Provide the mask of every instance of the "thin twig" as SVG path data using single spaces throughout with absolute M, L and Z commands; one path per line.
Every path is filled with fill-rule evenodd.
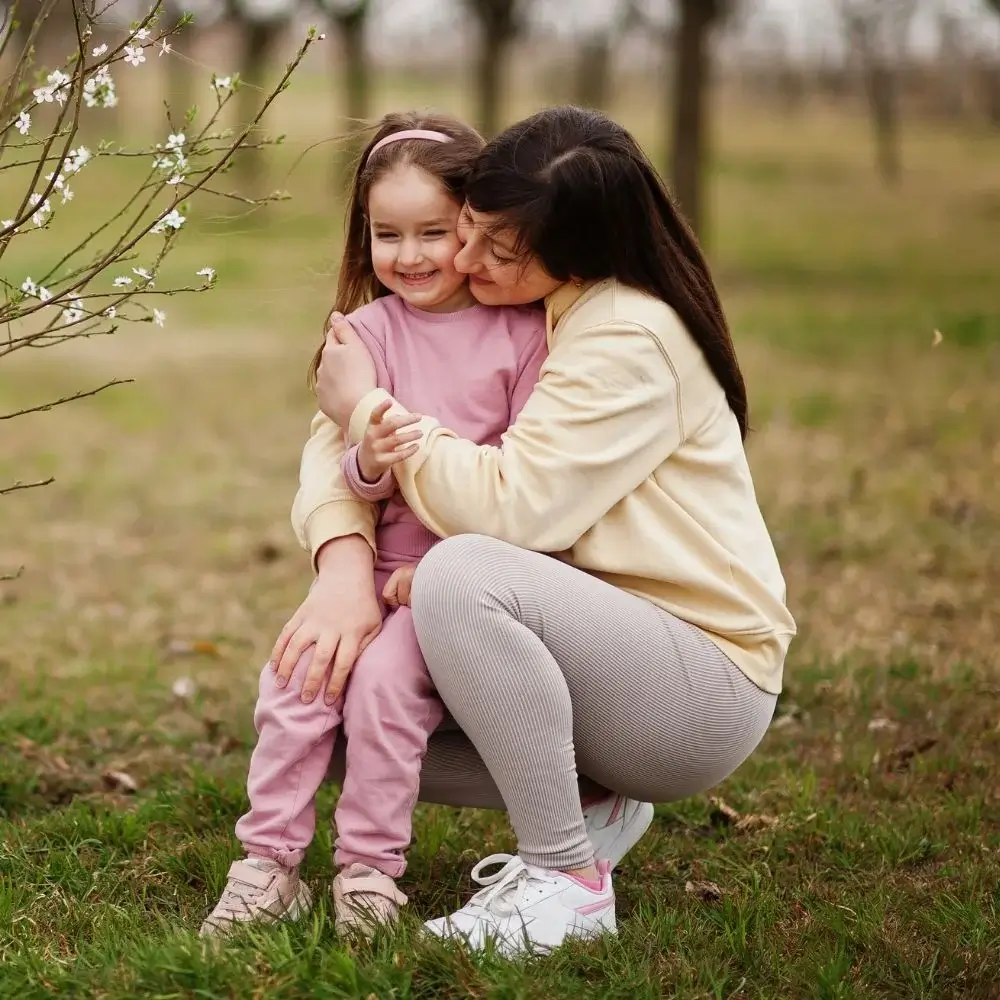
M 103 391 L 114 386 L 131 383 L 135 379 L 114 379 L 92 390 L 83 390 L 47 403 L 0 415 L 0 421 L 38 412 L 47 412 L 60 405 L 81 399 L 94 396 Z
M 26 490 L 49 485 L 55 481 L 54 477 L 50 477 L 46 479 L 27 483 L 18 481 L 9 486 L 0 488 L 0 496 L 9 494 L 18 491 Z

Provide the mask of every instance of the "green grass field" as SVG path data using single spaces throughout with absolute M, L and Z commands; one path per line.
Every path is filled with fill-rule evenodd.
M 909 128 L 902 188 L 886 192 L 873 174 L 866 123 L 818 109 L 791 121 L 727 103 L 717 116 L 709 246 L 750 386 L 755 432 L 749 445 L 758 492 L 782 559 L 801 633 L 792 650 L 776 724 L 755 756 L 716 792 L 737 815 L 704 797 L 658 808 L 655 826 L 618 875 L 620 937 L 525 964 L 475 959 L 418 938 L 418 917 L 436 916 L 464 899 L 473 860 L 513 844 L 503 815 L 420 807 L 405 885 L 413 914 L 398 936 L 361 949 L 338 942 L 323 907 L 301 925 L 259 931 L 213 952 L 194 937 L 236 854 L 232 825 L 244 809 L 256 676 L 276 633 L 307 588 L 310 567 L 292 538 L 287 517 L 311 409 L 303 376 L 330 298 L 339 222 L 324 153 L 311 154 L 288 175 L 295 157 L 327 127 L 295 98 L 271 122 L 291 136 L 270 163 L 271 185 L 290 188 L 293 200 L 250 218 L 202 218 L 172 260 L 177 275 L 211 264 L 220 272 L 216 291 L 167 305 L 169 323 L 1 362 L 0 413 L 125 376 L 136 381 L 67 407 L 1 424 L 0 482 L 56 476 L 55 485 L 1 499 L 0 568 L 27 567 L 19 581 L 0 585 L 0 997 L 189 998 L 754 998 L 1000 998 L 1000 642 L 1000 270 L 1000 136 Z M 304 865 L 308 881 L 323 891 L 331 880 L 330 831 L 323 828 Z M 52 247 L 42 239 L 2 264 L 17 276 L 39 268 Z M 621 113 L 654 145 L 652 110 Z M 182 678 L 194 682 L 193 696 L 172 693 Z

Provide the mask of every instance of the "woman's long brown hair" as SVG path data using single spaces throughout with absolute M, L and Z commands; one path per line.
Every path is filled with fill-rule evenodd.
M 368 217 L 368 200 L 372 186 L 391 169 L 408 165 L 418 167 L 437 179 L 458 202 L 462 201 L 466 181 L 486 141 L 479 133 L 453 116 L 437 113 L 398 112 L 388 114 L 375 126 L 355 170 L 347 213 L 345 244 L 340 266 L 336 296 L 324 329 L 329 329 L 330 317 L 336 312 L 346 315 L 379 297 L 389 294 L 389 290 L 376 277 L 371 258 L 371 241 Z M 437 131 L 450 137 L 452 141 L 445 143 L 409 138 L 390 143 L 372 154 L 373 147 L 384 138 L 394 133 L 412 129 Z M 323 348 L 322 342 L 311 361 L 308 380 L 310 387 L 314 388 Z
M 547 109 L 513 125 L 488 143 L 467 184 L 464 196 L 474 210 L 499 216 L 496 227 L 516 231 L 521 251 L 535 255 L 552 277 L 563 281 L 614 278 L 664 301 L 674 309 L 701 350 L 727 398 L 744 439 L 748 429 L 748 405 L 745 385 L 720 299 L 701 248 L 647 157 L 627 130 L 599 112 L 570 107 Z

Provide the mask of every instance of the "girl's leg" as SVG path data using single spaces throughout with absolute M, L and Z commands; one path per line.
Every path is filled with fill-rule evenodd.
M 359 863 L 397 879 L 405 869 L 405 851 L 411 840 L 413 809 L 418 796 L 421 766 L 430 736 L 441 720 L 444 710 L 427 672 L 417 641 L 410 609 L 404 606 L 390 613 L 379 636 L 357 659 L 345 695 L 346 772 L 334 819 L 338 835 L 335 862 L 340 868 Z
M 644 800 L 669 801 L 702 791 L 728 777 L 756 747 L 771 720 L 776 699 L 753 685 L 704 634 L 645 601 L 552 558 L 480 536 L 460 536 L 440 542 L 422 561 L 413 582 L 413 615 L 420 646 L 441 699 L 481 755 L 508 808 L 524 862 L 545 869 L 583 869 L 594 860 L 581 809 L 577 769 L 601 785 Z
M 259 695 L 254 718 L 258 741 L 251 758 L 247 784 L 251 808 L 236 824 L 236 834 L 250 856 L 273 860 L 290 867 L 299 864 L 315 832 L 315 797 L 328 768 L 342 715 L 343 699 L 328 707 L 321 697 L 306 705 L 300 701 L 301 687 L 312 650 L 303 656 L 286 688 L 276 687 L 273 671 L 266 665 L 260 676 Z
M 232 864 L 221 898 L 202 925 L 201 934 L 207 936 L 223 933 L 238 923 L 296 918 L 311 908 L 311 897 L 307 886 L 300 880 L 297 868 L 315 831 L 315 796 L 329 766 L 343 702 L 327 707 L 321 697 L 306 705 L 300 701 L 301 687 L 313 650 L 308 651 L 297 665 L 291 683 L 284 689 L 276 687 L 274 673 L 266 665 L 259 679 L 259 696 L 254 717 L 259 739 L 251 759 L 248 777 L 250 809 L 238 822 L 235 830 L 249 857 Z

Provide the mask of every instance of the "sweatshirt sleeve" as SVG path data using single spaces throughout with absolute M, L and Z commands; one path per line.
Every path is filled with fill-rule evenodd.
M 376 502 L 390 498 L 396 490 L 396 482 L 391 469 L 387 469 L 374 483 L 367 482 L 363 477 L 359 466 L 358 453 L 359 445 L 354 445 L 345 454 L 341 462 L 341 469 L 348 487 L 356 498 L 370 502 Z
M 376 552 L 375 528 L 379 510 L 370 499 L 352 491 L 342 465 L 346 457 L 347 445 L 343 431 L 322 413 L 317 413 L 311 423 L 310 436 L 303 450 L 300 466 L 300 485 L 292 506 L 291 515 L 292 526 L 300 545 L 311 553 L 314 566 L 317 553 L 324 544 L 337 538 L 355 534 L 361 534 Z M 377 331 L 383 330 L 384 314 L 379 307 L 373 304 L 364 308 L 364 320 L 356 313 L 347 318 L 369 350 L 377 371 L 377 386 L 390 389 L 392 384 Z
M 684 435 L 676 371 L 661 342 L 647 328 L 618 322 L 565 333 L 542 366 L 539 381 L 499 447 L 480 446 L 456 436 L 432 418 L 424 417 L 417 426 L 423 433 L 418 453 L 393 468 L 404 499 L 425 525 L 441 537 L 470 532 L 486 534 L 529 549 L 556 553 L 570 547 L 617 503 L 644 482 L 680 444 Z M 350 432 L 353 441 L 363 434 L 370 411 L 390 394 L 377 389 L 363 397 L 351 417 Z M 396 401 L 389 412 L 406 413 Z
M 300 485 L 292 506 L 291 517 L 292 526 L 300 545 L 311 553 L 314 566 L 317 553 L 324 544 L 338 538 L 359 533 L 376 552 L 375 531 L 378 510 L 373 503 L 357 498 L 349 489 L 341 468 L 341 462 L 347 450 L 342 430 L 322 413 L 317 413 L 311 423 L 310 436 L 304 447 L 300 467 Z

